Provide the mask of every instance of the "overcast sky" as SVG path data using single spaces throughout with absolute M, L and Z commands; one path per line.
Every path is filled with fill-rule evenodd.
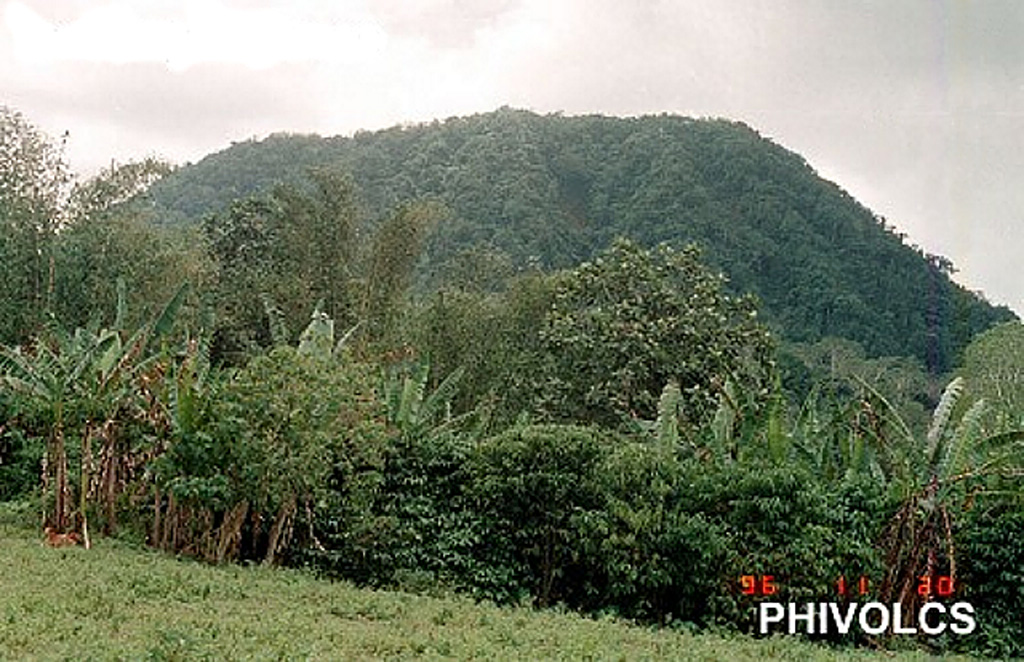
M 74 170 L 90 174 L 111 162 L 156 155 L 184 164 L 243 139 L 279 131 L 338 134 L 492 110 L 504 105 L 546 113 L 632 115 L 661 112 L 740 119 L 794 152 L 927 250 L 953 259 L 959 281 L 1024 314 L 1024 279 L 1020 265 L 1024 238 L 1024 2 L 983 0 L 804 0 L 481 0 L 185 0 L 0 0 L 0 104 L 12 106 L 53 137 L 69 132 L 67 152 Z

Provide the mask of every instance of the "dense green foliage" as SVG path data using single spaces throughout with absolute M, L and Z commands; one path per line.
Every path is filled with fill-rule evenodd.
M 309 524 L 308 515 L 317 502 L 342 495 L 355 502 L 371 485 L 360 484 L 356 468 L 379 464 L 383 448 L 382 426 L 365 365 L 339 365 L 329 357 L 284 346 L 253 360 L 231 376 L 200 386 L 184 365 L 176 385 L 174 423 L 167 451 L 152 463 L 154 502 L 149 540 L 157 546 L 219 561 L 240 556 L 272 562 L 286 549 L 293 534 L 307 544 L 314 540 L 309 528 L 296 527 L 297 522 Z M 339 490 L 328 489 L 333 482 Z
M 1020 617 L 1024 604 L 1024 532 L 1024 510 L 1010 508 L 978 508 L 971 512 L 964 538 L 966 556 L 971 560 L 966 579 L 971 600 L 986 605 L 989 615 L 981 624 L 980 635 L 970 648 L 978 652 L 997 658 L 1024 657 L 1024 621 Z
M 673 381 L 683 391 L 682 411 L 688 423 L 694 426 L 706 421 L 728 381 L 766 397 L 772 373 L 772 349 L 767 331 L 757 321 L 753 301 L 734 299 L 724 292 L 722 280 L 709 273 L 692 246 L 678 253 L 663 245 L 651 253 L 628 241 L 620 241 L 595 259 L 568 272 L 558 283 L 539 338 L 543 353 L 541 378 L 534 389 L 545 397 L 542 406 L 556 418 L 592 422 L 611 427 L 632 419 L 655 419 L 658 400 L 665 385 Z
M 48 137 L 40 133 L 21 114 L 0 105 L 0 270 L 0 342 L 22 341 L 41 324 L 48 305 L 52 304 L 54 244 L 57 231 L 64 219 L 63 203 L 66 198 L 70 177 L 59 150 Z
M 205 218 L 202 230 L 217 272 L 211 294 L 217 315 L 215 354 L 218 359 L 237 360 L 247 352 L 291 340 L 313 304 L 347 329 L 358 323 L 365 325 L 362 334 L 380 340 L 391 332 L 426 235 L 441 212 L 434 206 L 423 202 L 402 206 L 381 222 L 371 235 L 358 225 L 354 188 L 346 176 L 330 169 L 310 172 L 308 185 L 279 185 L 267 196 L 236 201 L 226 212 Z
M 433 367 L 437 374 L 446 375 L 458 370 L 465 371 L 454 399 L 454 409 L 460 413 L 482 406 L 498 426 L 507 425 L 538 403 L 537 381 L 542 378 L 542 357 L 540 336 L 553 300 L 556 281 L 539 273 L 531 273 L 510 281 L 502 292 L 485 292 L 461 289 L 446 289 L 434 294 L 410 310 L 408 341 Z
M 577 512 L 597 509 L 600 503 L 600 488 L 594 479 L 609 442 L 598 432 L 575 427 L 547 426 L 515 428 L 479 444 L 471 460 L 471 493 L 474 506 L 489 524 L 487 545 L 481 550 L 493 565 L 508 564 L 510 576 L 502 592 L 513 586 L 526 591 L 543 607 L 558 601 L 577 605 L 581 600 L 574 594 L 588 585 L 586 567 L 581 558 L 580 543 L 573 520 Z
M 490 601 L 562 607 L 681 627 L 751 631 L 757 598 L 741 591 L 740 576 L 774 576 L 780 601 L 827 601 L 839 576 L 869 578 L 869 598 L 913 610 L 926 598 L 915 590 L 922 576 L 949 575 L 963 597 L 978 600 L 980 631 L 962 638 L 919 636 L 924 647 L 1020 654 L 1020 575 L 1019 533 L 1024 473 L 1019 384 L 1020 324 L 999 325 L 965 345 L 970 334 L 1001 315 L 951 286 L 940 258 L 927 259 L 931 300 L 899 266 L 922 261 L 870 218 L 841 205 L 799 160 L 734 125 L 663 118 L 565 120 L 506 111 L 446 124 L 357 137 L 340 145 L 377 146 L 377 170 L 317 168 L 205 216 L 201 229 L 156 226 L 149 188 L 168 168 L 156 162 L 128 164 L 64 191 L 61 161 L 48 142 L 15 113 L 2 116 L 13 167 L 5 167 L 0 234 L 14 271 L 0 308 L 12 313 L 0 339 L 0 496 L 29 504 L 51 543 L 126 538 L 215 563 L 238 560 L 300 566 L 374 587 L 467 592 Z M 731 258 L 681 243 L 695 227 L 747 242 L 750 217 L 765 223 L 752 247 L 771 247 L 777 214 L 808 219 L 809 246 L 824 222 L 834 242 L 865 241 L 861 257 L 816 261 L 805 255 L 814 281 L 839 288 L 872 254 L 871 236 L 892 244 L 898 292 L 878 279 L 859 292 L 890 298 L 875 306 L 825 304 L 827 325 L 800 320 L 820 303 L 766 262 L 731 266 L 785 281 L 810 303 L 773 312 L 792 340 L 779 342 L 750 298 L 714 268 Z M 433 189 L 410 177 L 397 189 L 392 150 L 434 136 L 465 137 L 466 144 L 404 153 Z M 539 220 L 544 209 L 579 221 L 575 235 Z M 878 313 L 905 339 L 856 329 Z M 970 320 L 932 315 L 957 300 L 980 312 Z M 623 228 L 668 241 L 652 248 L 611 234 Z M 703 208 L 737 223 L 735 236 L 701 220 Z M 451 148 L 471 166 L 438 171 L 433 164 Z M 954 360 L 962 346 L 964 359 L 955 378 L 934 373 Z M 464 210 L 482 210 L 495 222 L 484 232 Z M 836 644 L 870 643 L 865 636 L 825 636 Z M 890 297 L 932 302 L 924 313 Z M 647 167 L 667 154 L 669 174 Z M 817 336 L 828 331 L 851 333 L 857 340 Z M 917 356 L 875 356 L 891 347 Z M 805 250 L 790 236 L 786 254 Z M 660 224 L 664 214 L 692 224 Z
M 1019 322 L 1010 322 L 995 327 L 978 336 L 966 350 L 962 365 L 958 371 L 967 381 L 967 392 L 973 399 L 984 399 L 989 405 L 989 411 L 995 425 L 1024 426 L 1024 326 Z
M 1005 308 L 994 308 L 950 280 L 951 265 L 944 258 L 927 255 L 835 185 L 820 179 L 804 160 L 739 123 L 666 116 L 637 118 L 538 116 L 528 112 L 505 109 L 492 113 L 341 138 L 277 135 L 260 142 L 243 142 L 181 170 L 154 186 L 155 216 L 167 223 L 197 220 L 227 207 L 233 199 L 271 188 L 277 181 L 301 181 L 306 167 L 328 165 L 352 173 L 369 224 L 400 202 L 432 196 L 447 205 L 453 217 L 435 232 L 420 280 L 459 278 L 484 268 L 568 267 L 591 257 L 621 235 L 648 247 L 665 240 L 679 247 L 693 241 L 705 247 L 711 263 L 729 274 L 735 291 L 757 293 L 767 316 L 793 341 L 812 342 L 831 335 L 860 341 L 871 356 L 915 356 L 933 373 L 948 372 L 973 334 L 1013 315 Z
M 207 255 L 195 241 L 194 229 L 171 230 L 153 226 L 145 193 L 149 185 L 172 170 L 167 164 L 152 159 L 111 167 L 88 181 L 76 183 L 67 169 L 60 147 L 37 130 L 19 114 L 0 105 L 0 344 L 27 343 L 54 315 L 69 328 L 93 323 L 112 327 L 117 281 L 122 280 L 131 285 L 125 299 L 130 302 L 126 323 L 141 324 L 177 291 L 184 279 L 198 285 L 205 281 L 209 270 Z

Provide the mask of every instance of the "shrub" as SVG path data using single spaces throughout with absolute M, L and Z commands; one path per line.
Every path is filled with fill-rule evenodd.
M 999 658 L 1024 657 L 1024 528 L 1024 512 L 1018 508 L 1004 506 L 999 508 L 976 508 L 969 516 L 967 525 L 962 532 L 960 554 L 963 570 L 964 598 L 973 604 L 978 614 L 978 632 L 962 642 L 969 651 Z
M 306 549 L 295 559 L 328 573 L 367 585 L 419 590 L 437 587 L 472 588 L 489 570 L 477 563 L 476 554 L 481 541 L 482 519 L 465 504 L 466 460 L 472 447 L 466 437 L 449 432 L 411 436 L 393 435 L 388 439 L 374 489 L 359 510 L 344 507 L 342 494 L 336 491 L 329 500 L 336 507 L 320 509 L 315 528 L 322 533 L 323 550 Z
M 706 611 L 709 597 L 722 594 L 725 587 L 719 573 L 730 553 L 725 527 L 698 513 L 686 513 L 679 505 L 679 487 L 684 468 L 664 447 L 637 442 L 628 442 L 621 445 L 598 466 L 596 479 L 601 489 L 600 507 L 577 516 L 588 573 L 587 591 L 583 607 L 596 610 L 611 609 L 627 617 L 664 622 L 672 619 L 699 620 Z
M 774 598 L 783 602 L 806 602 L 835 598 L 834 585 L 840 575 L 877 577 L 879 572 L 876 554 L 871 543 L 877 535 L 879 495 L 858 485 L 838 485 L 834 488 L 823 485 L 798 467 L 725 465 L 713 471 L 692 463 L 680 488 L 678 500 L 681 509 L 692 516 L 699 515 L 718 527 L 729 546 L 717 576 L 724 589 L 712 594 L 706 612 L 688 620 L 732 626 L 742 631 L 750 631 L 754 623 L 751 612 L 755 602 L 739 590 L 739 578 L 744 575 L 772 575 L 779 589 Z
M 489 587 L 492 592 L 514 594 L 516 588 L 528 590 L 539 605 L 548 605 L 558 601 L 579 602 L 579 589 L 585 582 L 585 567 L 580 558 L 581 540 L 575 518 L 582 512 L 598 509 L 602 503 L 600 486 L 595 477 L 596 469 L 611 450 L 610 439 L 602 431 L 574 426 L 541 425 L 514 428 L 481 443 L 470 458 L 470 496 L 474 509 L 483 516 L 488 538 L 481 541 L 480 558 L 500 577 L 513 584 Z
M 175 400 L 178 424 L 167 452 L 154 465 L 158 504 L 153 527 L 154 543 L 166 548 L 188 552 L 218 561 L 239 554 L 272 562 L 288 551 L 291 534 L 298 528 L 303 543 L 315 544 L 316 535 L 309 518 L 315 507 L 340 494 L 343 509 L 333 509 L 335 518 L 358 510 L 366 492 L 372 488 L 383 450 L 382 408 L 374 395 L 366 366 L 299 351 L 289 347 L 280 347 L 251 360 L 246 367 L 201 393 L 186 426 L 182 409 L 184 389 L 179 389 Z M 305 519 L 306 527 L 295 527 Z
M 0 501 L 9 501 L 29 497 L 38 487 L 41 461 L 45 444 L 44 440 L 31 434 L 19 425 L 10 425 L 14 417 L 13 408 L 8 408 L 0 401 L 0 425 Z

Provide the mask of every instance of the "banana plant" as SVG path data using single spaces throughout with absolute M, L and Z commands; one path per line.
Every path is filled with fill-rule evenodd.
M 42 477 L 43 526 L 51 526 L 58 532 L 64 532 L 71 523 L 72 500 L 69 476 L 67 441 L 68 434 L 78 434 L 91 409 L 88 391 L 82 387 L 94 378 L 93 369 L 114 341 L 113 334 L 93 333 L 80 329 L 72 336 L 51 323 L 49 332 L 29 349 L 0 347 L 0 385 L 12 394 L 23 410 L 31 413 L 46 429 L 46 452 L 43 458 Z M 83 522 L 83 537 L 88 541 L 87 525 Z M 53 504 L 50 511 L 51 487 Z
M 885 398 L 872 391 L 873 400 L 881 405 L 879 416 L 890 424 L 883 428 L 892 432 L 876 435 L 873 440 L 882 456 L 900 505 L 890 521 L 881 543 L 889 570 L 881 588 L 883 600 L 899 601 L 909 608 L 919 599 L 916 589 L 920 575 L 933 575 L 941 562 L 948 564 L 948 573 L 955 581 L 957 558 L 954 535 L 957 518 L 974 500 L 989 492 L 993 480 L 1002 485 L 1017 483 L 1009 492 L 1018 497 L 1024 495 L 1019 479 L 1024 478 L 1024 430 L 1010 430 L 991 433 L 982 425 L 985 402 L 981 399 L 964 408 L 959 404 L 965 389 L 963 377 L 957 377 L 947 385 L 933 414 L 927 432 L 923 438 L 914 435 Z
M 151 417 L 158 406 L 154 392 L 164 372 L 161 366 L 165 353 L 159 342 L 170 332 L 177 309 L 182 305 L 187 285 L 183 285 L 154 320 L 138 329 L 129 338 L 120 327 L 124 318 L 124 285 L 118 282 L 118 312 L 114 329 L 80 328 L 69 334 L 53 320 L 44 334 L 39 336 L 29 349 L 0 347 L 0 385 L 17 397 L 23 409 L 33 412 L 46 429 L 47 447 L 42 470 L 43 524 L 63 533 L 71 524 L 72 504 L 67 442 L 68 436 L 77 437 L 80 443 L 79 455 L 81 464 L 78 489 L 78 526 L 84 542 L 89 545 L 88 502 L 90 491 L 102 496 L 109 527 L 113 522 L 119 464 L 126 464 L 126 459 L 118 456 L 115 446 L 118 424 L 129 417 Z M 95 482 L 92 441 L 102 440 L 99 486 Z M 53 505 L 50 511 L 51 485 Z
M 864 415 L 860 400 L 853 399 L 846 401 L 830 395 L 819 386 L 815 386 L 808 394 L 786 431 L 789 454 L 784 458 L 775 457 L 776 460 L 795 462 L 809 470 L 813 474 L 831 480 L 851 481 L 860 476 L 867 476 L 885 485 L 888 480 L 879 461 L 877 452 L 861 431 Z
M 385 382 L 384 388 L 388 422 L 396 428 L 400 434 L 408 438 L 414 438 L 431 430 L 437 431 L 453 422 L 450 407 L 451 401 L 455 396 L 464 371 L 460 368 L 451 373 L 433 390 L 428 392 L 430 369 L 429 363 L 422 362 L 408 374 L 392 373 Z
M 777 447 L 782 431 L 778 410 L 781 405 L 773 399 L 767 407 L 761 408 L 731 379 L 726 379 L 723 386 L 718 387 L 718 405 L 709 421 L 699 428 L 686 420 L 685 404 L 686 400 L 677 381 L 669 380 L 663 388 L 657 406 L 657 417 L 652 421 L 633 419 L 636 428 L 654 439 L 660 447 L 671 451 L 726 463 L 733 462 L 753 452 L 754 439 L 763 435 L 769 443 L 769 453 L 785 453 L 784 449 Z

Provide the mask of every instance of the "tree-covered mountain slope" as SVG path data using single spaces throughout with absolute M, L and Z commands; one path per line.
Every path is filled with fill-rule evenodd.
M 947 371 L 972 335 L 1014 315 L 1006 308 L 993 306 L 952 281 L 949 261 L 920 251 L 836 185 L 823 179 L 801 158 L 740 123 L 662 115 L 637 118 L 544 116 L 505 108 L 492 113 L 334 138 L 278 134 L 261 141 L 245 141 L 174 172 L 150 191 L 157 222 L 193 222 L 239 198 L 258 193 L 283 180 L 300 179 L 310 167 L 326 166 L 346 170 L 357 184 L 365 217 L 372 221 L 402 202 L 428 197 L 443 201 L 451 216 L 435 230 L 424 272 L 444 275 L 476 263 L 515 270 L 536 264 L 551 268 L 575 265 L 623 234 L 644 244 L 697 242 L 705 248 L 707 259 L 730 276 L 734 290 L 757 293 L 770 320 L 791 340 L 810 341 L 834 335 L 857 340 L 873 355 L 913 355 L 935 372 Z

